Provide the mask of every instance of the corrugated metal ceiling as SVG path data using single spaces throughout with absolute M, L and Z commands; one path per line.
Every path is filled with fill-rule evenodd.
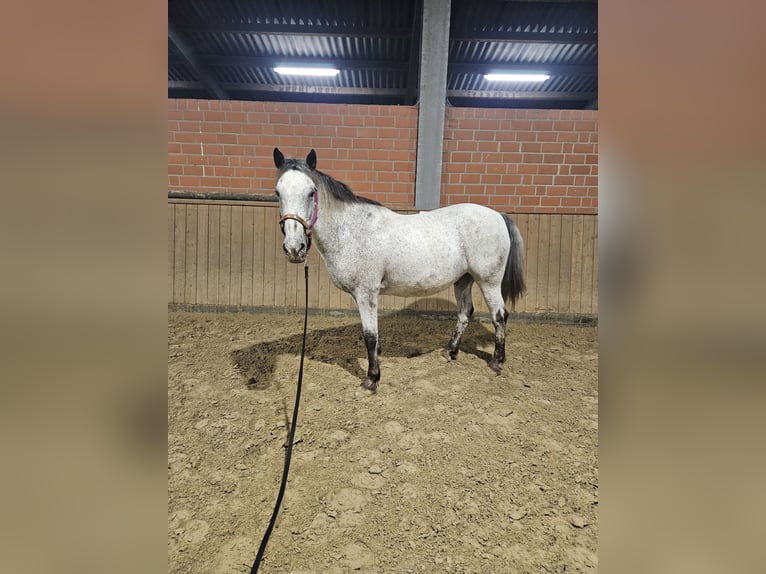
M 395 104 L 411 104 L 416 102 L 421 0 L 257 0 L 169 0 L 168 80 L 170 97 L 229 97 L 233 99 L 324 101 Z M 597 106 L 597 3 L 592 1 L 534 1 L 452 0 L 447 95 L 453 105 L 520 107 L 577 108 Z M 490 85 L 482 75 L 499 68 L 536 69 L 550 71 L 552 78 L 541 84 Z M 275 64 L 330 63 L 343 70 L 334 78 L 286 78 L 273 72 Z

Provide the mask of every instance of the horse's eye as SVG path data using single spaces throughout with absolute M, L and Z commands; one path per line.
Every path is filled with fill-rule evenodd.
M 309 193 L 308 197 L 311 198 L 313 198 L 315 194 L 315 190 L 311 190 Z

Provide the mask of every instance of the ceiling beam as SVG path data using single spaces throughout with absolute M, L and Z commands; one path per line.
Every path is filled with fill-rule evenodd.
M 596 32 L 580 33 L 556 32 L 527 32 L 505 31 L 477 31 L 466 30 L 462 31 L 455 31 L 450 41 L 473 42 L 513 42 L 536 43 L 561 43 L 594 44 L 598 43 L 598 36 Z
M 238 56 L 208 55 L 198 55 L 199 59 L 208 66 L 236 66 L 258 68 L 272 68 L 279 65 L 321 64 L 338 67 L 342 70 L 381 70 L 408 71 L 408 77 L 413 71 L 412 62 L 396 61 L 355 60 L 324 58 L 303 58 L 299 59 L 270 57 Z M 554 75 L 562 75 L 595 76 L 598 72 L 597 63 L 587 65 L 510 63 L 497 63 L 487 64 L 483 63 L 451 62 L 448 67 L 449 73 L 472 74 L 484 74 L 503 69 L 511 69 L 522 72 L 527 71 L 544 71 Z M 414 68 L 417 76 L 417 60 Z
M 593 92 L 557 92 L 535 91 L 500 91 L 478 90 L 447 90 L 447 97 L 452 98 L 484 98 L 507 99 L 551 100 L 591 100 L 597 95 Z
M 571 6 L 574 4 L 588 4 L 597 5 L 599 0 L 499 0 L 500 2 L 515 3 L 528 3 L 543 4 L 547 6 L 554 5 L 561 7 L 566 7 Z
M 221 85 L 229 92 L 260 92 L 283 93 L 314 94 L 344 95 L 357 96 L 401 96 L 405 94 L 405 88 L 371 88 L 324 86 L 294 85 L 256 84 L 234 83 L 225 83 Z M 168 81 L 169 90 L 178 89 L 203 89 L 201 82 L 181 81 Z
M 345 26 L 318 24 L 314 25 L 309 24 L 225 23 L 184 21 L 176 21 L 177 28 L 182 31 L 269 35 L 340 37 L 411 38 L 412 28 L 381 28 L 357 26 Z M 583 43 L 587 44 L 598 43 L 597 33 L 593 32 L 580 33 L 576 32 L 528 32 L 504 31 L 456 30 L 451 37 L 450 41 L 507 41 L 537 43 Z
M 197 32 L 220 32 L 242 34 L 305 36 L 344 37 L 408 38 L 411 33 L 411 28 L 378 28 L 358 26 L 343 26 L 319 24 L 314 25 L 310 24 L 251 23 L 219 23 L 213 22 L 177 21 L 178 29 Z
M 406 88 L 373 88 L 322 86 L 259 84 L 231 83 L 225 83 L 221 86 L 229 92 L 255 92 L 278 93 L 314 94 L 361 96 L 403 96 L 407 93 Z M 447 90 L 446 97 L 451 98 L 478 98 L 548 100 L 582 100 L 593 101 L 598 95 L 594 92 L 557 92 L 535 91 L 461 90 Z M 168 81 L 168 90 L 195 90 L 204 89 L 204 85 L 200 82 L 194 81 Z
M 205 89 L 202 83 L 198 81 L 172 80 L 168 80 L 168 90 L 189 90 L 193 89 L 198 90 Z
M 204 55 L 199 57 L 207 64 L 213 66 L 236 66 L 260 68 L 271 68 L 281 65 L 299 66 L 304 65 L 319 65 L 332 66 L 348 70 L 369 70 L 380 69 L 405 71 L 408 67 L 408 63 L 403 61 L 378 61 L 323 58 L 302 58 L 298 59 L 289 57 L 264 57 L 242 56 Z
M 485 74 L 502 70 L 511 70 L 521 72 L 547 72 L 553 76 L 572 75 L 597 75 L 598 71 L 597 63 L 586 65 L 552 64 L 539 63 L 539 64 L 505 62 L 491 63 L 460 63 L 454 62 L 449 64 L 449 72 L 463 74 Z
M 252 84 L 227 83 L 223 85 L 229 90 L 234 91 L 244 91 L 311 94 L 354 95 L 377 96 L 400 96 L 405 93 L 405 89 L 401 88 L 372 88 L 350 87 L 326 86 L 296 85 Z
M 230 99 L 228 95 L 215 78 L 204 63 L 200 59 L 192 48 L 186 41 L 182 33 L 177 30 L 172 22 L 168 22 L 168 38 L 187 62 L 204 86 L 204 88 L 219 99 L 223 100 Z

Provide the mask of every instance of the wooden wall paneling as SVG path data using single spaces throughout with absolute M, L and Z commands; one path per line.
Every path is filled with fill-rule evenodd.
M 582 312 L 581 298 L 582 278 L 582 273 L 583 269 L 582 260 L 583 228 L 583 215 L 573 215 L 572 255 L 572 263 L 570 293 L 570 306 L 571 312 L 576 313 Z
M 241 304 L 247 306 L 253 306 L 253 292 L 254 288 L 253 277 L 254 253 L 254 223 L 255 215 L 253 206 L 248 205 L 243 207 L 242 216 L 242 249 Z
M 319 283 L 320 277 L 319 266 L 323 264 L 317 250 L 313 249 L 309 252 L 309 306 L 312 308 L 318 308 L 319 298 Z
M 445 289 L 440 292 L 432 296 L 432 311 L 447 311 L 447 305 L 448 289 Z
M 265 237 L 266 233 L 265 224 L 265 217 L 268 210 L 258 207 L 254 207 L 254 248 L 253 271 L 253 306 L 261 306 L 265 305 L 264 301 L 265 267 Z
M 548 281 L 550 242 L 550 216 L 538 217 L 538 236 L 537 259 L 536 284 L 536 310 L 546 312 L 550 310 L 548 299 Z
M 171 203 L 168 206 L 168 240 L 167 244 L 168 266 L 168 295 L 169 301 L 175 301 L 174 286 L 174 279 L 175 267 L 174 263 L 175 251 L 175 205 Z
M 285 280 L 285 306 L 293 308 L 298 307 L 303 307 L 303 300 L 298 301 L 297 294 L 297 286 L 299 282 L 303 282 L 303 265 L 295 265 L 289 264 L 286 269 Z M 285 260 L 286 258 L 283 252 L 280 256 Z
M 599 263 L 598 250 L 599 244 L 598 239 L 599 235 L 598 218 L 597 216 L 595 219 L 594 233 L 595 237 L 594 246 L 593 269 L 593 277 L 591 295 L 591 305 L 592 313 L 597 314 L 598 312 L 598 300 L 599 278 Z
M 221 250 L 220 227 L 221 213 L 224 206 L 218 205 L 210 205 L 208 216 L 208 263 L 207 298 L 205 303 L 210 304 L 219 304 L 220 280 L 220 270 Z
M 181 303 L 185 303 L 185 252 L 186 246 L 185 242 L 186 234 L 185 230 L 186 226 L 186 204 L 174 204 L 174 289 L 173 293 L 174 301 Z
M 208 297 L 207 292 L 208 272 L 209 268 L 208 261 L 208 237 L 209 215 L 209 206 L 201 203 L 197 208 L 197 254 L 196 267 L 197 271 L 196 284 L 196 292 L 195 303 L 203 304 L 207 303 Z
M 591 300 L 591 294 L 593 287 L 593 281 L 595 230 L 595 217 L 583 217 L 583 237 L 582 260 L 582 277 L 580 301 L 581 301 L 581 312 L 586 313 L 592 313 Z
M 526 261 L 527 291 L 527 299 L 526 312 L 537 312 L 537 271 L 538 257 L 537 259 L 538 247 L 539 219 L 536 215 L 530 215 L 528 220 L 527 235 L 527 254 Z
M 424 297 L 411 297 L 411 303 L 409 306 L 409 308 L 419 311 L 427 311 L 427 304 Z
M 569 313 L 571 309 L 570 293 L 572 262 L 572 241 L 574 222 L 574 215 L 561 215 L 561 248 L 559 268 L 558 289 L 558 303 L 557 308 L 558 312 Z
M 548 310 L 555 313 L 558 309 L 558 302 L 560 277 L 561 247 L 561 226 L 562 222 L 561 215 L 552 215 L 550 218 L 548 273 Z
M 184 280 L 184 300 L 188 303 L 196 303 L 197 263 L 197 204 L 186 205 L 185 261 Z
M 171 301 L 175 303 L 280 307 L 303 307 L 303 266 L 289 263 L 282 252 L 282 236 L 277 221 L 276 205 L 192 201 L 173 201 L 168 208 L 168 287 Z M 514 214 L 514 219 L 525 242 L 524 274 L 529 292 L 519 300 L 516 310 L 529 313 L 539 312 L 596 314 L 598 305 L 598 217 L 588 215 L 552 214 Z M 335 288 L 316 248 L 309 253 L 310 277 L 309 303 L 312 308 L 356 310 L 353 298 Z M 381 310 L 411 309 L 432 312 L 454 311 L 456 307 L 452 286 L 429 297 L 401 297 L 382 295 L 378 303 Z M 480 290 L 476 285 L 472 294 L 476 312 L 488 312 Z
M 242 296 L 243 240 L 243 206 L 234 204 L 231 208 L 231 254 L 230 291 L 229 304 L 237 306 L 242 305 Z
M 230 305 L 231 267 L 231 258 L 232 254 L 231 235 L 231 205 L 225 205 L 221 208 L 219 244 L 220 245 L 219 264 L 219 284 L 218 303 L 222 305 Z
M 446 291 L 443 290 L 432 295 L 426 298 L 427 308 L 427 312 L 437 312 L 442 310 L 442 300 L 446 295 Z
M 455 308 L 453 304 L 450 299 L 453 293 L 453 288 L 450 284 L 442 293 L 438 300 L 439 304 L 438 310 L 444 312 L 451 311 Z
M 277 263 L 275 255 L 278 237 L 277 238 L 278 227 L 270 216 L 271 214 L 267 212 L 264 219 L 264 260 L 263 275 L 264 279 L 263 290 L 263 305 L 270 307 L 275 305 L 275 267 Z

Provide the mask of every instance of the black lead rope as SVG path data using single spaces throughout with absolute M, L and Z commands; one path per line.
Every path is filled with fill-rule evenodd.
M 283 473 L 277 499 L 269 524 L 261 542 L 258 552 L 250 572 L 256 574 L 260 565 L 270 536 L 275 524 L 276 520 L 286 487 L 291 458 L 299 408 L 303 374 L 304 357 L 306 344 L 308 305 L 308 267 L 304 266 L 305 289 L 306 295 L 304 317 L 303 335 L 298 378 L 292 421 L 287 444 Z

